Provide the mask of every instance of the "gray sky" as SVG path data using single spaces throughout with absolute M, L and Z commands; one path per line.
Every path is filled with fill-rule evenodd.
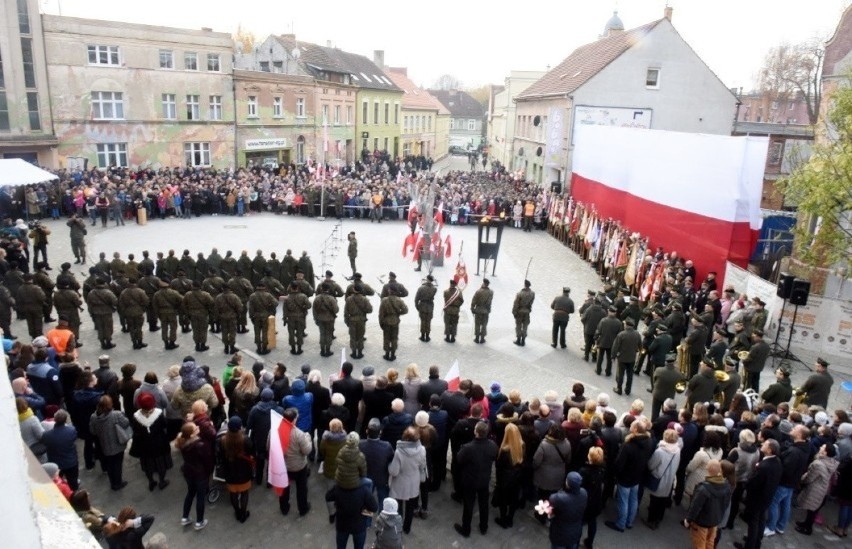
M 347 0 L 306 1 L 244 0 L 235 1 L 215 0 L 41 0 L 43 12 L 57 14 L 61 5 L 62 15 L 191 28 L 209 27 L 222 32 L 235 32 L 239 23 L 261 40 L 269 34 L 295 32 L 298 39 L 323 45 L 329 40 L 338 48 L 372 57 L 373 50 L 384 49 L 386 65 L 407 66 L 414 81 L 428 87 L 443 73 L 455 75 L 466 87 L 490 83 L 501 84 L 510 70 L 544 70 L 561 62 L 575 47 L 595 40 L 616 7 L 627 30 L 662 17 L 665 0 L 541 0 L 486 2 L 479 0 L 430 0 L 414 11 L 413 4 L 389 0 L 354 2 Z M 831 36 L 847 0 L 668 0 L 674 8 L 673 22 L 678 31 L 728 87 L 751 88 L 757 71 L 768 49 L 779 42 L 801 42 L 815 35 Z

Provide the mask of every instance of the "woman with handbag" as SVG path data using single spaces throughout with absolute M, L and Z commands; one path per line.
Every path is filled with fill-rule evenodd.
M 411 426 L 404 431 L 395 451 L 394 456 L 389 466 L 389 478 L 390 496 L 398 501 L 401 511 L 404 503 L 403 524 L 403 532 L 409 534 L 419 497 L 421 483 L 427 479 L 427 466 L 426 451 L 420 442 L 419 432 L 415 427 Z
M 227 431 L 221 438 L 220 444 L 225 482 L 236 517 L 239 522 L 244 523 L 251 514 L 247 508 L 249 491 L 254 477 L 254 453 L 250 439 L 246 437 L 242 429 L 242 422 L 238 415 L 229 418 Z
M 124 454 L 127 444 L 131 440 L 133 432 L 128 419 L 123 413 L 113 409 L 113 402 L 111 397 L 105 395 L 100 398 L 95 412 L 89 419 L 89 430 L 99 443 L 102 466 L 107 472 L 112 490 L 117 491 L 125 487 L 128 483 L 122 479 L 122 471 Z
M 673 429 L 664 430 L 663 439 L 659 443 L 648 463 L 648 475 L 645 485 L 650 497 L 646 525 L 653 530 L 657 529 L 664 516 L 666 507 L 670 506 L 672 490 L 680 460 L 680 447 L 678 443 L 678 433 Z

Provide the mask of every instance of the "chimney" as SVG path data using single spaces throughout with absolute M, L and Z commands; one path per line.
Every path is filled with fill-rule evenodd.
M 374 63 L 380 68 L 384 68 L 384 50 L 374 50 Z
M 664 18 L 671 22 L 673 13 L 673 8 L 670 6 L 666 5 L 664 9 Z
M 326 43 L 326 47 L 331 48 L 333 47 L 332 41 L 331 40 L 327 40 Z
M 287 33 L 289 34 L 284 34 L 280 35 L 281 38 L 287 40 L 294 40 L 296 39 L 296 35 L 291 33 Z

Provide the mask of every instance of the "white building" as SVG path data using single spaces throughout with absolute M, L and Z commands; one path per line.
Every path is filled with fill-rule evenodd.
M 526 89 L 545 75 L 546 71 L 511 71 L 504 81 L 504 86 L 498 87 L 490 98 L 488 109 L 487 142 L 490 148 L 489 153 L 491 160 L 497 160 L 505 166 L 511 166 L 513 137 L 515 131 L 516 109 L 515 98 Z

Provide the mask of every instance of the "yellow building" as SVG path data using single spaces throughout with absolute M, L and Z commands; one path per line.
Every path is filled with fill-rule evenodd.
M 427 92 L 414 84 L 408 77 L 406 68 L 396 68 L 388 67 L 385 72 L 389 79 L 398 87 L 403 90 L 402 105 L 401 137 L 402 145 L 401 156 L 419 156 L 435 158 L 440 155 L 446 153 L 446 149 L 438 149 L 436 136 L 438 115 L 441 110 L 447 111 L 442 104 Z

